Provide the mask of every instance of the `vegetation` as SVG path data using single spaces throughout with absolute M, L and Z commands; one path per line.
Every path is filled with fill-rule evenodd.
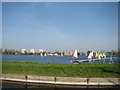
M 85 77 L 92 78 L 90 77 L 99 78 L 97 77 L 106 78 L 110 78 L 108 77 L 113 78 L 113 77 L 115 78 L 120 77 L 120 69 L 119 71 L 118 67 L 120 64 L 120 63 L 108 64 L 104 63 L 100 64 L 101 63 L 97 64 L 53 64 L 49 63 L 45 64 L 41 63 L 27 62 L 8 62 L 4 61 L 3 63 L 2 61 L 2 73 L 16 74 L 31 75 L 48 76 L 53 76 L 70 77 L 78 77 L 87 78 Z

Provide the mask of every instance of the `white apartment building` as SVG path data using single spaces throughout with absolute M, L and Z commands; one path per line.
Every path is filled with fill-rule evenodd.
M 43 49 L 39 49 L 40 54 L 42 51 L 43 53 Z
M 35 53 L 35 50 L 34 49 L 30 49 L 30 53 Z
M 22 49 L 21 52 L 21 53 L 25 53 L 26 51 L 26 49 Z

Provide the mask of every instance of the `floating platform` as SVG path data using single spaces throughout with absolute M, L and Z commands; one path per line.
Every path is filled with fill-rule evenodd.
M 73 63 L 77 63 L 86 62 L 96 61 L 103 60 L 111 59 L 109 58 L 102 58 L 100 59 L 92 59 L 80 60 L 74 60 Z

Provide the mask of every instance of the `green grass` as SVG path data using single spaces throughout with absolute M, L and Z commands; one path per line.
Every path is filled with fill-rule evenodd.
M 120 62 L 118 65 L 117 63 L 111 64 L 104 64 L 106 63 L 98 64 L 51 64 L 49 63 L 45 64 L 41 63 L 25 62 L 2 62 L 2 73 L 9 74 L 7 73 L 12 74 L 16 74 L 31 75 L 48 76 L 52 76 L 69 77 L 81 77 L 88 78 L 86 77 L 91 78 L 91 77 L 98 78 L 98 77 L 105 78 L 115 78 L 120 77 L 120 72 L 118 68 L 118 67 L 120 64 Z

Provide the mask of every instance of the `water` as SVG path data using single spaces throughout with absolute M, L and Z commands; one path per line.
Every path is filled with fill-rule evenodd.
M 11 61 L 26 62 L 31 62 L 46 63 L 61 63 L 72 64 L 72 62 L 71 57 L 73 56 L 47 56 L 33 55 L 2 55 L 2 61 Z M 113 60 L 114 63 L 120 63 L 120 58 L 118 56 L 114 56 L 112 60 Z M 100 60 L 99 61 L 85 62 L 82 63 L 103 63 L 104 61 L 104 60 Z M 87 56 L 79 56 L 78 59 L 81 60 L 87 59 Z M 109 60 L 105 60 L 105 64 L 106 63 L 110 63 L 110 60 L 108 59 Z
M 2 57 L 2 61 L 13 61 L 26 62 L 32 62 L 45 63 L 65 63 L 70 64 L 71 63 L 69 58 L 71 57 L 69 56 L 47 56 L 33 55 L 3 55 Z

